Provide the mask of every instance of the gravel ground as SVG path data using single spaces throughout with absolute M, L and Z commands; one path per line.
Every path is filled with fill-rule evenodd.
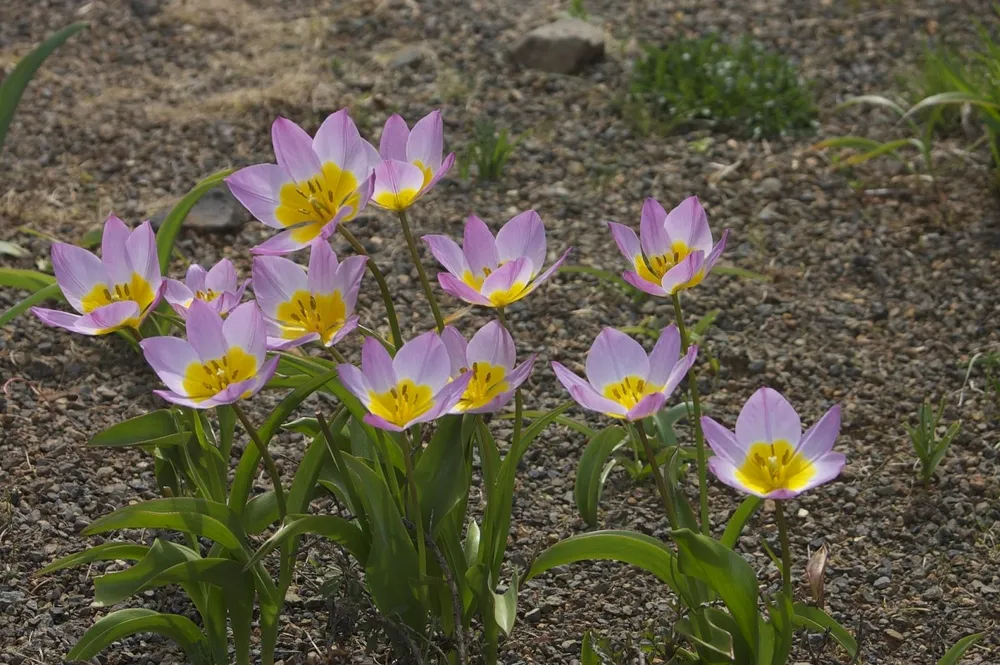
M 702 132 L 663 138 L 636 138 L 613 109 L 639 44 L 717 29 L 728 35 L 751 34 L 797 61 L 826 108 L 852 94 L 887 91 L 933 35 L 962 38 L 970 16 L 987 16 L 987 0 L 725 2 L 721 0 L 587 1 L 587 10 L 612 36 L 607 59 L 574 78 L 516 70 L 504 61 L 501 48 L 565 8 L 566 2 L 324 1 L 191 0 L 5 0 L 0 15 L 0 63 L 6 69 L 49 32 L 80 18 L 93 24 L 47 62 L 24 98 L 0 159 L 0 239 L 15 240 L 34 255 L 4 263 L 26 268 L 47 254 L 47 242 L 19 231 L 21 226 L 75 241 L 112 211 L 132 222 L 154 215 L 213 170 L 272 159 L 268 127 L 278 113 L 314 129 L 325 115 L 347 104 L 369 138 L 393 110 L 412 119 L 441 106 L 452 148 L 468 140 L 474 119 L 485 114 L 523 137 L 500 184 L 483 186 L 447 179 L 410 216 L 422 233 L 456 233 L 472 211 L 496 226 L 521 209 L 537 208 L 547 224 L 551 254 L 572 243 L 573 262 L 618 271 L 622 265 L 602 222 L 609 218 L 636 225 L 642 199 L 652 194 L 669 207 L 693 192 L 702 198 L 714 229 L 732 228 L 726 263 L 766 274 L 766 283 L 715 275 L 686 299 L 690 317 L 722 309 L 705 347 L 722 366 L 703 386 L 710 412 L 731 424 L 742 402 L 761 384 L 779 388 L 811 423 L 836 401 L 845 406 L 840 449 L 850 460 L 840 480 L 791 502 L 794 553 L 800 563 L 823 542 L 831 548 L 827 582 L 828 610 L 860 635 L 863 663 L 934 663 L 946 646 L 972 631 L 989 631 L 964 662 L 997 664 L 1000 579 L 998 448 L 1000 411 L 974 380 L 959 400 L 969 356 L 998 344 L 1000 219 L 983 156 L 965 154 L 960 143 L 940 143 L 940 199 L 926 183 L 885 161 L 841 175 L 809 147 L 817 137 L 749 142 L 715 134 L 705 151 Z M 154 375 L 116 338 L 82 339 L 23 317 L 0 334 L 0 664 L 56 663 L 100 612 L 89 607 L 94 577 L 114 563 L 33 578 L 44 563 L 85 545 L 77 535 L 90 521 L 124 504 L 155 496 L 151 459 L 133 451 L 85 449 L 86 439 L 118 420 L 156 408 Z M 619 564 L 604 563 L 560 569 L 530 582 L 520 598 L 518 627 L 502 649 L 504 663 L 574 663 L 587 628 L 625 645 L 670 624 L 669 600 L 654 579 Z M 629 325 L 670 312 L 659 302 L 639 305 L 588 278 L 564 274 L 510 312 L 520 350 L 577 366 L 601 325 Z M 555 426 L 529 452 L 521 473 L 511 537 L 510 559 L 522 567 L 544 546 L 585 529 L 573 506 L 572 483 L 583 439 Z M 302 576 L 285 613 L 280 652 L 288 663 L 304 663 L 316 644 L 337 643 L 355 662 L 385 662 L 385 655 L 364 656 L 362 639 L 335 631 L 313 576 Z M 948 398 L 947 419 L 962 418 L 962 431 L 929 490 L 917 483 L 903 425 L 926 395 Z M 370 210 L 354 228 L 388 273 L 409 333 L 430 327 L 394 220 Z M 614 475 L 604 493 L 602 525 L 663 534 L 654 489 Z M 249 223 L 232 232 L 185 231 L 178 245 L 185 258 L 206 264 L 228 255 L 246 272 L 246 250 L 268 235 L 261 224 Z M 775 537 L 773 514 L 765 505 L 740 542 L 770 590 L 780 582 L 758 541 Z M 893 120 L 877 113 L 823 114 L 821 135 L 885 135 Z M 134 638 L 95 663 L 177 663 L 177 654 L 159 640 Z M 529 384 L 529 405 L 552 406 L 565 395 L 542 364 Z M 843 653 L 802 637 L 793 658 L 806 663 L 844 663 Z M 273 444 L 279 465 L 290 472 L 303 448 L 298 436 L 283 433 Z M 713 519 L 721 524 L 738 503 L 733 491 L 712 484 Z M 136 601 L 155 609 L 185 611 L 183 597 L 166 589 Z M 381 308 L 367 279 L 365 319 L 379 322 Z M 321 576 L 338 555 L 320 545 L 313 556 Z M 258 420 L 278 396 L 265 395 L 253 402 Z M 0 309 L 24 295 L 3 292 Z

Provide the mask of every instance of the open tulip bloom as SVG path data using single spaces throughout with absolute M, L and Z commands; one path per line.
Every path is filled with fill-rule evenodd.
M 345 109 L 332 114 L 324 121 L 313 138 L 292 121 L 282 117 L 277 118 L 272 125 L 272 140 L 277 164 L 260 164 L 244 168 L 225 179 L 232 193 L 260 222 L 283 231 L 250 251 L 259 254 L 285 254 L 305 247 L 319 239 L 326 239 L 335 231 L 338 224 L 352 219 L 367 203 L 371 193 L 371 173 L 379 161 L 377 150 L 361 137 Z
M 523 298 L 531 293 L 560 267 L 569 254 L 570 248 L 547 270 L 539 275 L 546 258 L 546 240 L 544 226 L 540 217 L 533 209 L 514 216 L 500 230 L 495 238 L 485 223 L 474 215 L 469 217 L 465 225 L 463 248 L 445 235 L 428 235 L 423 237 L 434 256 L 448 272 L 438 274 L 439 283 L 444 291 L 467 302 L 488 307 L 503 307 Z
M 366 338 L 362 348 L 361 369 L 349 364 L 340 364 L 337 368 L 341 381 L 363 404 L 369 412 L 364 419 L 366 423 L 384 430 L 402 432 L 414 424 L 431 421 L 447 413 L 457 405 L 472 377 L 468 371 L 454 380 L 450 378 L 451 363 L 444 343 L 435 331 L 430 331 L 406 342 L 392 358 L 382 345 L 371 337 Z
M 515 368 L 516 350 L 512 336 L 499 322 L 494 320 L 484 326 L 467 342 L 460 332 L 452 326 L 447 326 L 440 335 L 448 351 L 451 361 L 451 373 L 453 380 L 466 375 L 471 375 L 467 386 L 459 401 L 452 409 L 451 413 L 472 413 L 477 414 L 498 412 L 511 400 L 516 390 L 530 375 L 535 361 L 534 354 Z
M 220 315 L 224 316 L 241 302 L 245 289 L 251 280 L 247 279 L 240 285 L 234 265 L 227 259 L 222 259 L 207 271 L 199 264 L 192 264 L 189 268 L 184 282 L 173 279 L 165 279 L 164 298 L 181 317 L 186 318 L 188 309 L 195 299 L 209 303 Z
M 701 418 L 704 435 L 715 455 L 708 460 L 708 467 L 724 483 L 738 490 L 764 498 L 790 499 L 807 490 L 829 481 L 839 475 L 846 461 L 845 455 L 831 451 L 840 428 L 840 406 L 833 406 L 816 424 L 803 434 L 799 417 L 789 402 L 778 391 L 762 387 L 749 398 L 737 419 L 735 433 L 708 417 Z
M 284 350 L 314 341 L 319 341 L 328 347 L 338 342 L 357 327 L 359 317 L 353 314 L 367 258 L 363 256 L 352 256 L 339 263 L 335 254 L 327 242 L 313 244 L 307 273 L 301 266 L 283 257 L 259 256 L 254 259 L 252 270 L 254 290 L 258 303 L 266 318 L 269 348 Z
M 681 338 L 676 326 L 671 325 L 663 330 L 659 339 L 648 356 L 640 344 L 624 333 L 612 328 L 604 328 L 595 340 L 587 354 L 585 369 L 587 380 L 582 379 L 558 362 L 551 363 L 556 376 L 573 398 L 583 407 L 619 419 L 631 421 L 641 420 L 659 411 L 693 364 L 697 355 L 697 346 L 692 345 L 684 356 L 680 358 Z
M 639 237 L 627 226 L 613 222 L 607 223 L 621 252 L 634 268 L 622 274 L 626 282 L 652 295 L 667 296 L 698 285 L 712 269 L 725 247 L 728 231 L 724 232 L 718 243 L 714 245 L 705 210 L 696 197 L 692 196 L 685 200 L 668 214 L 656 200 L 650 198 L 645 201 L 641 215 Z
M 187 321 L 187 340 L 171 336 L 153 337 L 141 341 L 140 345 L 147 361 L 168 389 L 153 391 L 165 400 L 179 405 L 205 409 L 246 399 L 260 391 L 275 372 L 279 358 L 265 359 L 266 339 L 264 318 L 255 303 L 248 302 L 234 308 L 224 321 L 209 303 L 196 299 L 189 307 Z
M 138 328 L 143 319 L 159 302 L 163 285 L 152 226 L 147 220 L 132 232 L 118 216 L 110 215 L 104 226 L 101 258 L 77 246 L 58 242 L 52 244 L 51 259 L 57 282 L 67 301 L 80 315 L 34 306 L 31 311 L 45 324 L 87 335 L 103 335 L 122 328 Z
M 443 124 L 440 111 L 433 111 L 415 124 L 411 131 L 404 120 L 397 113 L 388 118 L 382 132 L 379 151 L 382 161 L 375 168 L 372 202 L 380 207 L 395 211 L 404 210 L 433 188 L 454 164 L 455 154 L 451 153 L 443 159 Z

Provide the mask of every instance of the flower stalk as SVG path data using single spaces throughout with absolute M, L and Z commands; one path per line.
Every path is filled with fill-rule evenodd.
M 444 321 L 434 293 L 421 262 L 419 255 L 408 221 L 405 209 L 399 209 L 397 213 L 411 257 L 411 259 L 418 273 L 419 279 L 433 314 L 437 330 L 439 333 L 444 330 Z
M 358 255 L 369 257 L 366 265 L 378 285 L 385 308 L 393 340 L 393 346 L 398 350 L 403 344 L 402 337 L 391 294 L 383 274 L 363 246 L 345 226 L 339 225 L 337 229 Z
M 279 474 L 273 458 L 268 450 L 267 446 L 261 441 L 257 431 L 250 422 L 247 416 L 239 404 L 235 402 L 231 405 L 234 412 L 256 447 L 264 463 L 265 468 L 273 485 L 280 523 L 284 523 L 287 513 L 285 498 Z
M 677 514 L 663 475 L 660 470 L 655 455 L 644 428 L 643 422 L 638 419 L 635 423 L 637 432 L 656 484 L 657 489 L 662 499 L 666 515 L 672 529 L 678 528 Z
M 775 501 L 776 509 L 776 520 L 778 528 L 782 560 L 782 590 L 791 602 L 793 594 L 791 584 L 791 564 L 790 547 L 787 526 L 783 510 L 783 502 L 779 500 Z

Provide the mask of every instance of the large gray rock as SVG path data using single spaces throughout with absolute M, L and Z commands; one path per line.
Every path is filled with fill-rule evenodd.
M 204 194 L 190 211 L 183 224 L 184 228 L 194 228 L 210 232 L 225 232 L 241 228 L 250 218 L 249 214 L 230 192 L 226 185 L 220 185 Z M 151 216 L 151 221 L 154 228 L 158 228 L 172 208 L 166 208 Z
M 585 21 L 574 18 L 564 18 L 533 30 L 521 38 L 511 49 L 510 56 L 514 62 L 524 67 L 560 74 L 574 74 L 586 65 L 602 58 L 605 52 L 605 36 L 603 30 Z

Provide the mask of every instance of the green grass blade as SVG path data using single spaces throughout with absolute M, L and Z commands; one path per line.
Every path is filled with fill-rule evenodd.
M 4 268 L 0 268 L 0 287 L 4 287 L 35 291 L 50 285 L 55 284 L 55 277 L 41 272 L 26 269 Z
M 937 665 L 957 665 L 966 651 L 983 637 L 984 633 L 977 633 L 964 637 L 953 645 L 938 662 Z
M 70 37 L 89 25 L 81 22 L 66 27 L 52 35 L 30 53 L 18 62 L 14 69 L 6 78 L 0 88 L 0 149 L 2 149 L 7 131 L 12 120 L 23 92 L 44 60 Z
M 0 316 L 0 327 L 3 327 L 35 305 L 50 299 L 62 299 L 63 297 L 60 289 L 57 284 L 51 284 L 40 289 L 23 300 L 17 303 L 5 311 Z

